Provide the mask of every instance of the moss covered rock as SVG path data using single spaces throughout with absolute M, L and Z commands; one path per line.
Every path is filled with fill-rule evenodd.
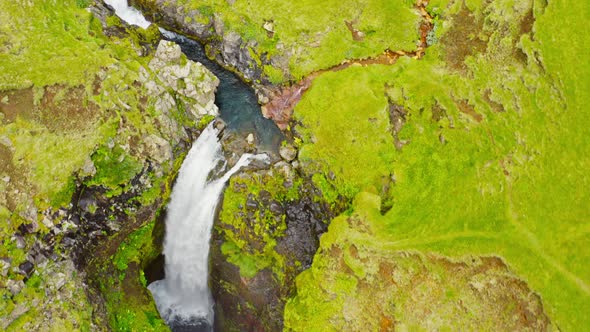
M 319 244 L 319 237 L 326 229 L 332 214 L 330 208 L 310 181 L 303 178 L 286 162 L 278 162 L 271 169 L 245 173 L 232 178 L 224 196 L 223 204 L 213 235 L 211 254 L 212 269 L 211 274 L 213 295 L 216 300 L 216 327 L 225 330 L 256 330 L 275 331 L 283 328 L 283 309 L 286 299 L 293 294 L 295 276 L 309 267 Z

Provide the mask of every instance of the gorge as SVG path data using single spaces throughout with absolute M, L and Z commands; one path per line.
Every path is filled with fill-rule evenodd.
M 590 6 L 584 1 L 376 0 L 339 1 L 225 0 L 40 0 L 18 1 L 0 0 L 0 330 L 13 331 L 372 331 L 416 330 L 575 331 L 589 328 L 588 222 L 590 142 L 587 138 L 590 66 L 581 60 L 587 52 L 584 22 L 573 14 L 588 13 Z
M 191 327 L 207 331 L 213 324 L 213 304 L 208 286 L 209 244 L 216 209 L 222 190 L 229 178 L 252 160 L 269 161 L 268 156 L 244 154 L 229 171 L 222 173 L 225 163 L 218 138 L 219 133 L 211 123 L 201 134 L 187 155 L 180 170 L 168 207 L 164 245 L 165 271 L 165 279 L 153 282 L 147 287 L 152 293 L 162 317 L 173 330 L 187 330 Z

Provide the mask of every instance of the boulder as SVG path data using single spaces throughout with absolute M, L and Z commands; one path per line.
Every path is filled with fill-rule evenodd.
M 148 66 L 156 75 L 163 85 L 175 92 L 177 98 L 173 98 L 168 92 L 162 89 L 161 85 L 151 80 L 144 69 L 140 71 L 140 80 L 144 82 L 149 92 L 160 97 L 156 102 L 156 109 L 167 113 L 172 107 L 176 107 L 177 102 L 182 103 L 182 109 L 189 111 L 189 116 L 196 120 L 200 119 L 204 115 L 218 116 L 218 109 L 214 102 L 216 89 L 219 84 L 219 80 L 206 68 L 201 64 L 187 59 L 182 53 L 180 46 L 173 42 L 162 40 L 159 44 L 157 50 L 153 59 L 149 62 Z
M 19 267 L 19 273 L 23 275 L 28 278 L 30 276 L 34 269 L 34 265 L 33 263 L 29 261 L 25 261 L 25 262 L 20 264 Z
M 250 145 L 253 145 L 255 143 L 255 139 L 253 134 L 251 133 L 249 134 L 248 134 L 246 138 L 246 142 Z
M 155 54 L 155 58 L 165 62 L 180 62 L 181 57 L 182 53 L 180 47 L 173 42 L 164 40 L 162 40 L 159 44 Z
M 156 135 L 152 134 L 143 139 L 147 150 L 146 153 L 148 154 L 146 155 L 152 158 L 159 163 L 162 164 L 169 161 L 173 159 L 173 152 L 169 142 L 162 138 Z
M 13 296 L 15 296 L 20 293 L 20 292 L 24 287 L 24 282 L 21 280 L 17 281 L 11 279 L 7 281 L 6 286 Z
M 297 156 L 297 151 L 295 147 L 291 145 L 286 145 L 281 147 L 279 151 L 280 156 L 285 160 L 289 162 L 293 161 Z

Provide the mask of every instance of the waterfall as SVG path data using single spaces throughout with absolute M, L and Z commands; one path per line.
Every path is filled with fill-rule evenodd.
M 145 29 L 149 27 L 151 23 L 144 17 L 140 11 L 133 7 L 129 6 L 127 0 L 104 0 L 104 2 L 112 7 L 115 11 L 116 15 L 124 21 L 130 24 L 138 26 Z
M 233 168 L 222 175 L 217 170 L 226 166 L 218 136 L 218 132 L 211 123 L 194 143 L 182 165 L 168 205 L 164 246 L 165 266 L 165 278 L 152 283 L 147 287 L 152 293 L 162 318 L 171 326 L 202 324 L 212 326 L 213 318 L 213 304 L 208 284 L 208 259 L 210 235 L 217 205 L 225 184 L 234 173 L 254 160 L 268 161 L 268 155 L 258 155 L 244 154 Z

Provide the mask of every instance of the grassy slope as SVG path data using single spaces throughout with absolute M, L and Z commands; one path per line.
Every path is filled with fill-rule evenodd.
M 17 247 L 11 238 L 21 223 L 30 223 L 23 217 L 32 206 L 34 213 L 28 217 L 39 220 L 40 213 L 49 208 L 55 209 L 69 204 L 73 193 L 75 175 L 86 176 L 81 170 L 86 160 L 92 159 L 97 170 L 96 174 L 86 185 L 102 185 L 110 190 L 109 195 L 118 195 L 143 166 L 136 155 L 129 151 L 129 140 L 154 133 L 163 135 L 154 120 L 159 114 L 140 99 L 149 100 L 145 89 L 132 84 L 138 77 L 138 69 L 148 61 L 138 57 L 132 40 L 104 37 L 100 23 L 85 8 L 90 1 L 78 0 L 57 1 L 41 0 L 22 2 L 0 0 L 0 96 L 7 96 L 0 103 L 0 138 L 11 147 L 2 150 L 0 172 L 11 177 L 10 183 L 23 194 L 10 196 L 8 203 L 0 200 L 0 257 L 12 258 L 12 266 L 7 279 L 22 280 L 23 276 L 16 273 L 18 265 L 26 260 L 26 253 Z M 43 313 L 50 308 L 38 300 L 57 296 L 44 293 L 49 267 L 38 266 L 21 293 L 13 297 L 5 287 L 0 288 L 0 316 L 7 319 L 16 308 L 23 307 L 30 309 L 7 328 L 11 330 L 22 330 L 43 322 L 39 315 L 61 315 L 52 319 L 57 330 L 89 330 L 92 319 L 92 307 L 88 303 L 79 277 L 67 285 L 75 290 L 74 298 L 51 299 L 50 304 L 51 313 Z M 154 328 L 167 329 L 158 318 L 155 307 L 149 298 L 139 305 L 128 298 L 119 299 L 114 296 L 107 299 L 110 315 L 124 318 L 133 317 L 137 313 L 151 319 L 135 319 L 114 323 L 112 328 L 117 330 Z M 153 188 L 137 199 L 147 206 L 166 193 L 162 193 L 161 184 L 172 179 L 153 175 Z M 25 236 L 29 248 L 36 239 L 48 233 L 49 229 L 39 221 L 39 233 Z M 138 260 L 128 255 L 119 260 Z M 13 96 L 24 95 L 32 97 L 19 99 Z M 166 175 L 172 176 L 171 169 L 165 169 Z M 3 180 L 0 190 L 6 185 Z
M 346 233 L 337 235 L 368 252 L 372 246 L 392 254 L 400 250 L 417 250 L 459 257 L 470 254 L 499 256 L 541 296 L 546 310 L 555 324 L 566 331 L 590 326 L 586 313 L 589 309 L 588 233 L 588 177 L 584 170 L 590 166 L 588 140 L 582 135 L 588 123 L 584 112 L 589 96 L 588 64 L 579 61 L 588 55 L 588 37 L 579 33 L 582 22 L 570 17 L 574 13 L 588 13 L 589 5 L 581 2 L 551 3 L 545 8 L 537 1 L 534 7 L 536 21 L 533 41 L 528 33 L 520 37 L 516 21 L 525 14 L 527 3 L 505 1 L 486 8 L 487 51 L 465 58 L 466 71 L 453 70 L 447 66 L 449 47 L 438 44 L 430 48 L 422 61 L 403 59 L 392 68 L 353 68 L 319 77 L 294 113 L 303 122 L 308 139 L 301 157 L 310 161 L 321 161 L 336 174 L 335 189 L 350 194 L 350 184 L 358 191 L 379 192 L 379 180 L 393 169 L 396 181 L 392 194 L 394 206 L 383 218 L 370 207 L 359 205 L 354 212 L 379 229 L 373 234 Z M 298 295 L 286 306 L 286 326 L 296 329 L 311 321 L 318 326 L 335 322 L 343 314 L 344 304 L 326 300 L 330 293 L 321 288 L 334 265 L 323 265 L 333 241 L 322 240 L 322 249 L 316 256 L 313 268 L 299 276 Z M 385 90 L 393 101 L 409 110 L 409 118 L 400 135 L 411 142 L 394 155 L 391 165 L 383 128 L 386 124 Z M 450 14 L 460 11 L 458 4 L 448 7 L 435 0 L 430 9 L 445 8 L 442 17 L 445 23 L 437 27 L 442 35 L 449 30 Z M 480 123 L 457 107 L 460 100 L 465 100 L 483 118 Z M 513 55 L 515 43 L 528 55 L 528 63 L 518 62 Z M 432 111 L 443 108 L 448 116 L 437 122 L 432 120 Z M 484 15 L 480 1 L 468 1 L 469 8 Z M 494 105 L 502 104 L 505 112 L 494 112 Z M 460 325 L 466 322 L 450 319 L 450 324 Z M 401 313 L 397 320 L 411 319 Z M 486 90 L 493 103 L 486 102 Z
M 320 2 L 311 0 L 294 1 L 288 2 L 276 0 L 268 1 L 251 1 L 237 0 L 230 5 L 228 1 L 222 0 L 195 1 L 190 0 L 180 0 L 179 4 L 186 4 L 185 10 L 195 9 L 206 15 L 214 12 L 219 15 L 230 31 L 236 31 L 246 40 L 255 39 L 260 44 L 255 51 L 261 54 L 266 53 L 276 55 L 293 54 L 289 61 L 291 73 L 297 80 L 313 71 L 336 65 L 347 59 L 362 58 L 378 55 L 387 49 L 398 50 L 414 50 L 418 39 L 417 26 L 420 18 L 414 7 L 414 1 L 404 0 L 393 1 L 381 0 L 360 0 L 343 2 L 334 0 Z M 345 25 L 345 21 L 355 21 L 354 27 L 365 34 L 364 41 L 354 41 L 350 32 Z M 275 34 L 272 38 L 267 37 L 266 32 L 262 27 L 265 21 L 273 21 Z M 271 75 L 272 67 L 269 66 L 267 74 Z

